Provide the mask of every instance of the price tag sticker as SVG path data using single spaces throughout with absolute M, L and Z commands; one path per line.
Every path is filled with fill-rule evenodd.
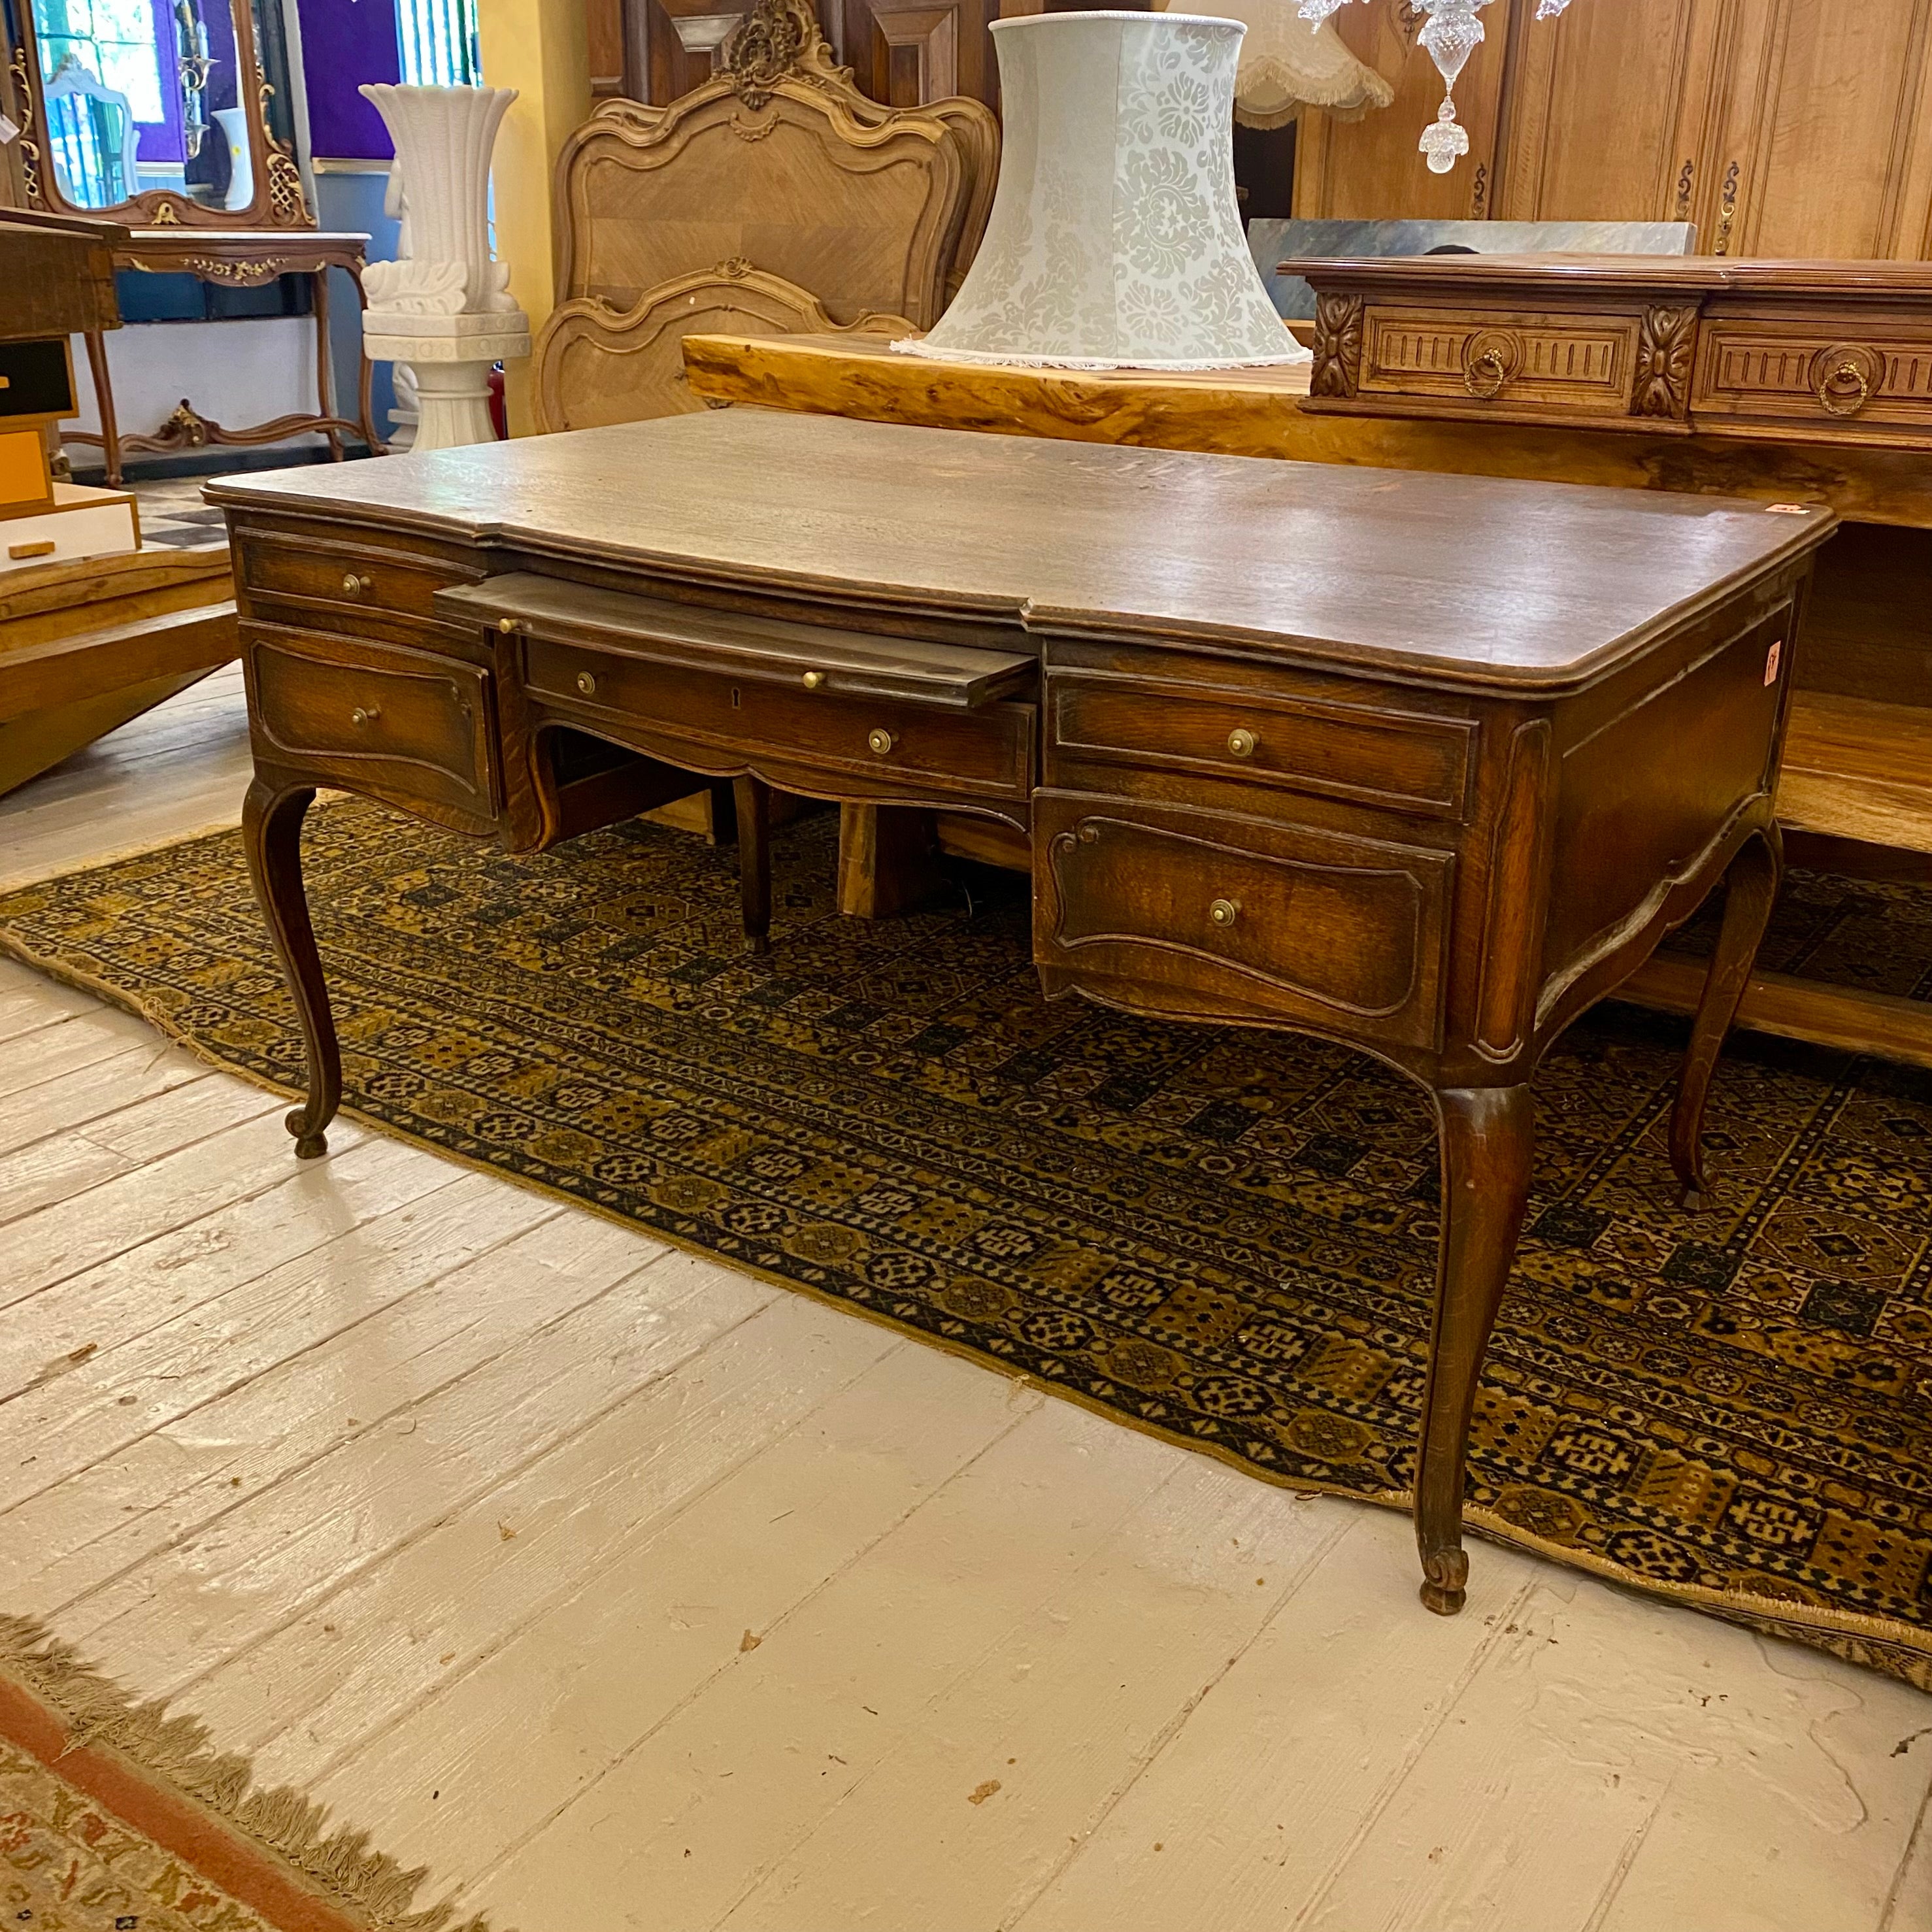
M 9 144 L 17 139 L 21 131 L 20 125 L 3 112 L 0 112 L 0 145 Z
M 1772 643 L 1768 650 L 1763 680 L 1764 686 L 1769 687 L 1777 682 L 1780 667 L 1784 640 L 1780 639 Z

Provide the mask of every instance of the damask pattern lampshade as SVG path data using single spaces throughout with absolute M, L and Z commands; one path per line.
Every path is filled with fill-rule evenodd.
M 954 303 L 926 338 L 894 344 L 901 351 L 952 360 L 1088 368 L 1198 369 L 1294 362 L 1307 358 L 1277 316 L 1245 244 L 1234 190 L 1232 147 L 1233 97 L 1244 25 L 1232 20 L 1167 14 L 1096 11 L 1016 17 L 994 22 L 1005 128 L 997 192 L 984 241 Z

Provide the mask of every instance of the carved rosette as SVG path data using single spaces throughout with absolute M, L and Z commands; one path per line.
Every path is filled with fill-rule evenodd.
M 1317 296 L 1310 394 L 1315 397 L 1349 398 L 1358 393 L 1363 346 L 1364 300 L 1360 296 L 1325 294 Z
M 1682 420 L 1687 416 L 1698 310 L 1694 306 L 1646 309 L 1640 320 L 1633 396 L 1633 415 Z

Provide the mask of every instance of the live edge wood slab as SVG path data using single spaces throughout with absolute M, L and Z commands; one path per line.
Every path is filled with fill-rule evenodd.
M 306 1032 L 310 1090 L 288 1121 L 301 1155 L 319 1155 L 340 1091 L 338 1049 L 302 884 L 298 829 L 317 786 L 343 787 L 524 853 L 689 790 L 692 772 L 736 784 L 747 939 L 766 944 L 770 909 L 766 788 L 853 803 L 950 810 L 1031 841 L 1036 960 L 1043 987 L 1157 1016 L 1298 1030 L 1354 1045 L 1411 1076 L 1432 1095 L 1441 1126 L 1444 1232 L 1414 1492 L 1425 1602 L 1445 1613 L 1464 1601 L 1463 1462 L 1476 1378 L 1525 1211 L 1532 1140 L 1530 1077 L 1569 1021 L 1626 978 L 1727 874 L 1721 940 L 1702 991 L 1670 1138 L 1677 1181 L 1696 1201 L 1703 1103 L 1776 887 L 1780 854 L 1772 801 L 1801 603 L 1831 512 L 1776 513 L 1752 503 L 1005 439 L 743 410 L 214 484 L 233 539 L 256 770 L 244 814 L 250 865 Z

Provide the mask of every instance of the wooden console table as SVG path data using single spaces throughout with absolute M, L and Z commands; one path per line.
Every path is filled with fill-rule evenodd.
M 1820 559 L 1779 790 L 1780 820 L 1808 836 L 1932 854 L 1932 265 L 1906 263 L 1774 264 L 1688 258 L 1445 257 L 1304 263 L 1324 306 L 1318 365 L 1178 375 L 977 368 L 892 355 L 887 345 L 834 338 L 691 336 L 684 344 L 689 387 L 701 398 L 953 428 L 1316 461 L 1741 496 L 1836 508 L 1848 525 Z M 1754 976 L 1740 1022 L 1770 1033 L 1932 1066 L 1932 1004 L 1767 972 Z M 1677 1011 L 1694 1004 L 1700 968 L 1666 953 L 1636 976 L 1627 996 Z M 1472 395 L 1466 368 L 1503 340 L 1503 374 L 1493 394 Z M 1560 351 L 1568 380 L 1536 373 Z
M 256 885 L 296 995 L 308 1043 L 309 1094 L 288 1120 L 299 1155 L 319 1155 L 340 1092 L 340 1057 L 299 871 L 299 827 L 318 786 L 342 787 L 523 853 L 692 790 L 692 772 L 735 782 L 747 938 L 769 941 L 768 787 L 855 805 L 946 811 L 1031 844 L 1036 960 L 1044 987 L 1154 1016 L 1304 1030 L 1361 1048 L 1428 1090 L 1442 1126 L 1444 1234 L 1414 1487 L 1425 1603 L 1448 1613 L 1464 1601 L 1460 1499 L 1471 1404 L 1529 1188 L 1533 1071 L 1571 1018 L 1625 980 L 1728 872 L 1723 932 L 1702 992 L 1670 1135 L 1676 1177 L 1696 1205 L 1705 1094 L 1776 889 L 1779 842 L 1772 801 L 1800 604 L 1829 511 L 1111 449 L 734 410 L 434 454 L 410 462 L 222 479 L 238 580 L 256 771 L 243 821 Z
M 107 482 L 119 486 L 124 454 L 173 452 L 212 445 L 261 446 L 313 432 L 326 435 L 334 460 L 342 460 L 344 432 L 360 434 L 373 454 L 384 449 L 372 420 L 370 364 L 361 358 L 357 418 L 352 421 L 333 412 L 328 270 L 338 266 L 349 273 L 364 308 L 362 277 L 367 235 L 296 229 L 242 231 L 211 227 L 164 226 L 131 230 L 112 256 L 116 270 L 189 274 L 206 282 L 231 288 L 259 287 L 291 273 L 310 278 L 316 334 L 317 407 L 242 429 L 230 429 L 200 413 L 186 398 L 154 434 L 124 436 L 118 429 L 104 335 L 97 329 L 84 335 L 100 417 L 100 433 L 67 432 L 65 441 L 103 448 Z

